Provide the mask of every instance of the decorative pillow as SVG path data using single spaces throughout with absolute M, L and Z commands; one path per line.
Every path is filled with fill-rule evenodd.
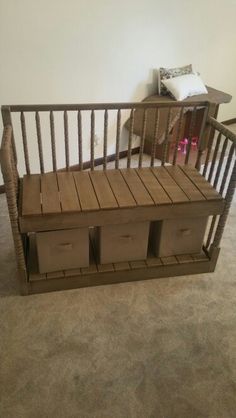
M 159 70 L 159 84 L 160 82 L 159 89 L 159 94 L 162 95 L 166 95 L 169 93 L 168 92 L 163 82 L 164 80 L 169 79 L 187 74 L 189 74 L 193 73 L 192 64 L 190 64 L 185 66 L 173 68 L 167 68 L 161 67 Z
M 163 80 L 163 83 L 167 89 L 176 100 L 180 101 L 185 99 L 185 98 L 200 94 L 207 94 L 208 92 L 202 80 L 199 75 L 193 74 L 188 74 L 181 76 L 170 79 Z

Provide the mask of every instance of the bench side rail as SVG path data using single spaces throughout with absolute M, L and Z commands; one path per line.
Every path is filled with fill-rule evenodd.
M 4 129 L 1 146 L 0 153 L 0 158 L 1 166 L 5 187 L 5 189 L 8 207 L 13 237 L 18 269 L 19 274 L 23 293 L 27 290 L 27 281 L 26 266 L 24 250 L 23 239 L 22 235 L 20 233 L 18 219 L 19 219 L 18 212 L 19 177 L 17 169 L 17 162 L 16 162 L 13 144 L 13 136 L 12 127 L 8 124 Z
M 207 249 L 212 250 L 219 247 L 233 199 L 236 185 L 236 135 L 210 115 L 207 120 L 206 129 L 210 130 L 208 147 L 204 158 L 204 162 L 201 166 L 200 171 L 207 181 L 211 183 L 213 186 L 221 195 L 225 200 L 225 205 L 223 214 L 220 216 L 213 216 L 210 223 L 209 230 L 205 245 Z

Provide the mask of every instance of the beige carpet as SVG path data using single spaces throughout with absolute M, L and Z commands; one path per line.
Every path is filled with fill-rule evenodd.
M 234 203 L 225 233 L 216 273 L 91 288 L 24 297 L 18 295 L 14 255 L 6 206 L 5 197 L 0 195 L 0 267 L 0 418 L 183 418 L 236 418 L 236 217 L 236 203 Z

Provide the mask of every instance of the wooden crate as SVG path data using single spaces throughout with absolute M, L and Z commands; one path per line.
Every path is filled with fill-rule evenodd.
M 45 273 L 62 270 L 72 269 L 82 267 L 87 267 L 89 264 L 89 241 L 88 228 L 78 228 L 76 229 L 70 229 L 37 233 L 36 236 L 38 258 L 39 270 L 40 273 Z
M 196 217 L 198 218 L 174 219 L 170 219 L 161 221 L 154 223 L 152 234 L 152 244 L 155 255 L 159 257 L 165 257 L 183 254 L 200 253 L 206 228 L 208 217 Z
M 139 223 L 134 223 L 115 225 L 108 225 L 96 228 L 95 238 L 96 254 L 97 252 L 101 264 L 121 262 L 135 260 L 144 260 L 147 256 L 148 241 L 150 222 L 141 222 Z

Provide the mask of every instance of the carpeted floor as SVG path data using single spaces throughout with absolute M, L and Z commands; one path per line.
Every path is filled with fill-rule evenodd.
M 236 418 L 236 201 L 233 206 L 222 244 L 222 249 L 216 272 L 212 274 L 154 280 L 24 297 L 18 295 L 13 247 L 4 195 L 0 195 L 0 238 L 1 242 L 0 263 L 0 418 L 175 418 Z

